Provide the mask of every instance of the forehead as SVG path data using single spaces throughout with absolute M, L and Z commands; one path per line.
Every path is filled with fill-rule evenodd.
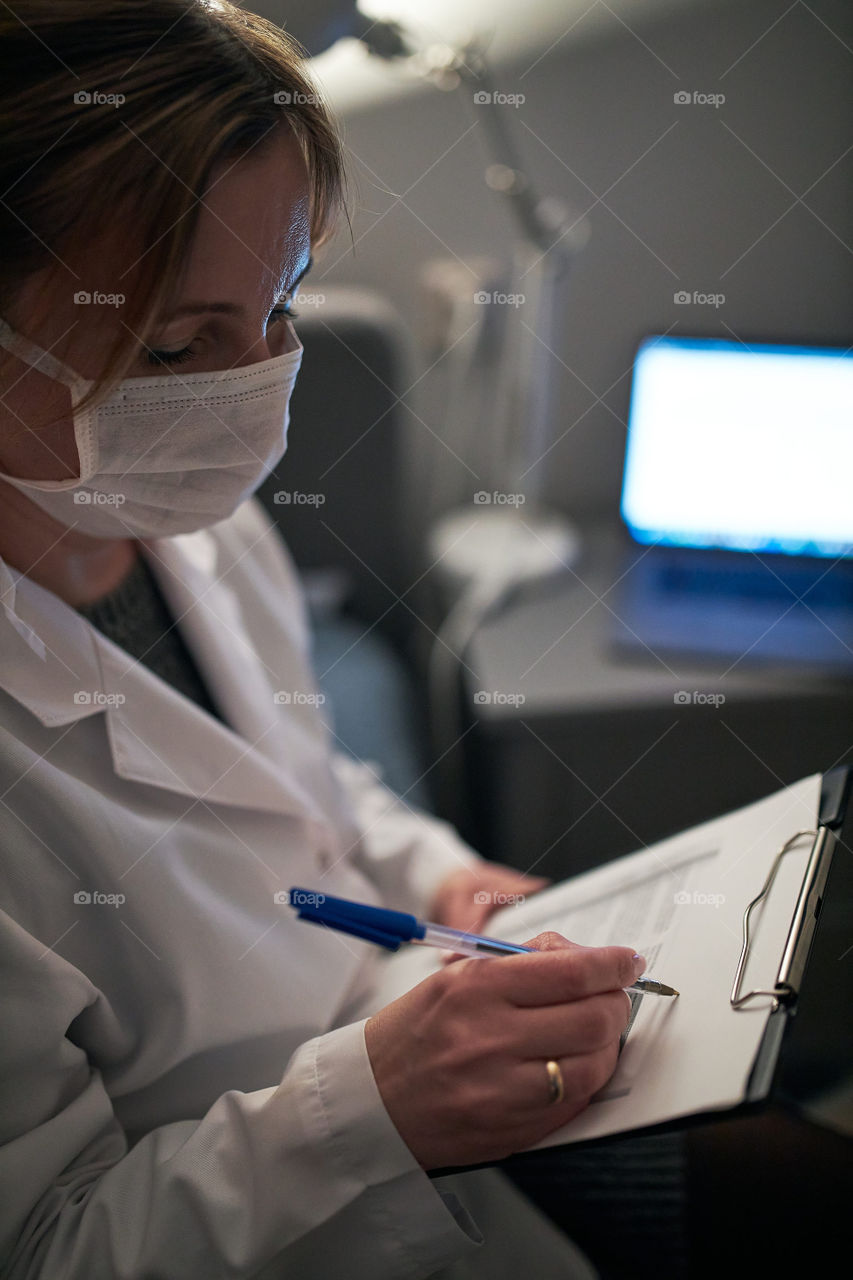
M 215 285 L 218 297 L 245 297 L 247 292 L 272 297 L 282 293 L 305 266 L 310 253 L 310 200 L 308 171 L 297 141 L 289 127 L 284 123 L 243 155 L 230 158 L 215 171 L 201 209 L 181 291 L 184 296 L 207 297 Z
M 284 121 L 260 145 L 220 166 L 203 201 L 188 257 L 166 312 L 183 300 L 225 300 L 242 306 L 251 317 L 265 317 L 307 264 L 310 256 L 309 178 L 299 145 Z M 73 242 L 52 266 L 29 276 L 7 310 L 13 326 L 30 334 L 86 377 L 99 376 L 102 350 L 115 341 L 117 318 L 115 306 L 79 307 L 72 301 L 76 290 L 95 290 L 129 296 L 148 268 L 148 259 L 134 235 L 132 209 L 125 217 L 108 219 L 99 234 Z

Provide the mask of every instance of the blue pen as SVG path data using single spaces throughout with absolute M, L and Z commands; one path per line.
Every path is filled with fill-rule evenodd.
M 469 933 L 430 922 L 420 921 L 411 914 L 367 905 L 300 888 L 291 888 L 288 895 L 289 905 L 295 909 L 300 919 L 373 942 L 391 951 L 397 951 L 403 943 L 431 946 L 476 958 L 485 958 L 516 954 L 535 953 L 535 948 Z M 650 978 L 639 978 L 625 990 L 646 994 L 675 996 L 679 994 L 675 989 Z

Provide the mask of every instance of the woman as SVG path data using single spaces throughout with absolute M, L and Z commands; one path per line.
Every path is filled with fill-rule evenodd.
M 339 208 L 342 182 L 339 142 L 291 43 L 277 28 L 217 0 L 21 0 L 0 10 L 3 80 L 0 488 L 2 924 L 3 1003 L 0 1190 L 3 1276 L 112 1278 L 370 1275 L 390 1278 L 514 1270 L 528 1256 L 538 1276 L 590 1274 L 582 1257 L 495 1172 L 431 1181 L 428 1170 L 494 1160 L 534 1143 L 578 1113 L 612 1072 L 630 1004 L 623 989 L 642 968 L 631 947 L 579 948 L 552 934 L 536 941 L 543 955 L 453 964 L 367 1019 L 377 959 L 370 945 L 302 925 L 280 900 L 290 884 L 410 910 L 469 929 L 484 924 L 483 894 L 535 890 L 542 882 L 480 860 L 446 825 L 405 810 L 361 768 L 334 757 L 310 695 L 305 620 L 291 563 L 251 493 L 284 451 L 288 401 L 302 353 L 288 316 L 290 298 Z M 548 1061 L 558 1062 L 563 1098 L 550 1101 Z M 514 1214 L 482 1249 L 480 1228 Z

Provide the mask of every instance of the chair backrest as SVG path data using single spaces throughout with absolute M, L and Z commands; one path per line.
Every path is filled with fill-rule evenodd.
M 349 609 L 369 624 L 382 617 L 381 630 L 397 637 L 405 630 L 405 609 L 395 601 L 408 585 L 404 496 L 402 492 L 402 420 L 407 411 L 398 401 L 412 381 L 410 356 L 397 313 L 381 296 L 366 290 L 327 287 L 313 305 L 298 305 L 297 331 L 306 351 L 292 399 L 288 451 L 257 493 L 278 525 L 300 569 L 339 568 L 353 581 Z

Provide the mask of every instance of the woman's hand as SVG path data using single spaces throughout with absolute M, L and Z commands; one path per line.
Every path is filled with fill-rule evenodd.
M 462 960 L 437 972 L 369 1019 L 365 1029 L 367 1050 L 383 1103 L 400 1134 L 424 1170 L 498 1159 L 530 1146 L 577 1115 L 612 1074 L 617 1060 L 619 1038 L 628 1021 L 631 1003 L 624 989 L 644 970 L 645 960 L 634 961 L 631 947 L 586 948 L 573 944 L 557 933 L 543 933 L 528 944 L 543 954 Z M 557 1060 L 564 1083 L 564 1100 L 550 1103 L 547 1060 Z
M 473 868 L 456 871 L 442 881 L 426 915 L 430 921 L 471 933 L 480 933 L 491 914 L 505 906 L 522 901 L 550 883 L 546 877 L 527 875 L 500 864 L 483 860 Z

